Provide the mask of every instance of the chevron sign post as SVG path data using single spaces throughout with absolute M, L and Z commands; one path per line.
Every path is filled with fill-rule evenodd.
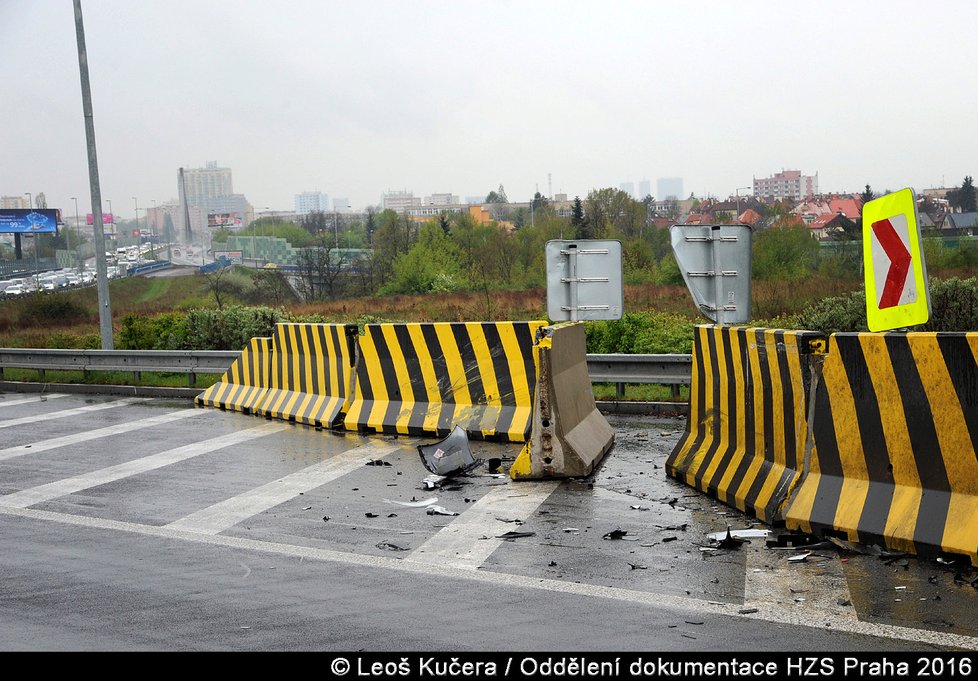
M 863 243 L 867 316 L 868 328 L 873 332 L 897 329 L 925 323 L 930 317 L 930 299 L 914 191 L 907 188 L 870 201 L 863 208 Z

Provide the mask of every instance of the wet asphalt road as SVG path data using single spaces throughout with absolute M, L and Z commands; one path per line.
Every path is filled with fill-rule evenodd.
M 719 550 L 707 535 L 730 528 L 772 529 L 772 540 L 786 533 L 759 523 L 665 476 L 663 463 L 685 427 L 683 418 L 610 416 L 617 445 L 594 474 L 585 480 L 517 482 L 484 466 L 437 489 L 424 489 L 425 471 L 416 447 L 432 440 L 336 433 L 191 405 L 187 400 L 6 393 L 0 393 L 0 650 L 432 651 L 753 650 L 808 651 L 978 649 L 978 594 L 969 565 L 944 566 L 930 559 L 884 560 L 877 556 L 844 553 L 831 544 L 809 547 L 804 562 L 788 561 L 804 551 L 756 538 L 734 550 Z M 475 457 L 511 461 L 519 446 L 472 441 Z

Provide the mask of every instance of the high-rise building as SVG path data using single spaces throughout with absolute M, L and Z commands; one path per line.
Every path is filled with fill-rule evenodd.
M 219 168 L 214 160 L 207 163 L 205 168 L 184 168 L 184 175 L 187 201 L 192 205 L 205 206 L 206 199 L 233 195 L 232 178 L 231 168 Z
M 303 192 L 294 196 L 294 205 L 295 213 L 299 215 L 308 214 L 314 212 L 327 212 L 331 211 L 328 194 L 321 192 Z
M 28 209 L 30 206 L 27 198 L 20 196 L 2 196 L 0 199 L 0 208 L 5 209 Z
M 391 191 L 385 192 L 382 196 L 382 208 L 386 210 L 390 209 L 396 212 L 403 212 L 411 208 L 422 206 L 421 197 L 415 197 L 411 191 L 404 191 Z
M 651 183 L 649 179 L 644 179 L 639 181 L 638 186 L 638 196 L 635 198 L 640 201 L 651 195 Z
M 813 176 L 803 176 L 799 170 L 784 170 L 768 178 L 753 178 L 753 195 L 760 198 L 787 199 L 798 201 L 818 194 L 818 177 L 817 173 Z
M 667 178 L 659 178 L 657 181 L 657 195 L 655 198 L 661 200 L 676 200 L 684 198 L 683 181 L 682 177 L 671 177 Z

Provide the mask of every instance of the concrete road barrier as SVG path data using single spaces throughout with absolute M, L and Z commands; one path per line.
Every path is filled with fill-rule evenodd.
M 614 445 L 614 430 L 596 407 L 587 366 L 584 325 L 578 322 L 546 327 L 534 350 L 537 377 L 530 438 L 509 470 L 512 479 L 532 479 L 587 476 Z
M 542 321 L 521 322 L 418 323 L 366 325 L 360 339 L 353 401 L 343 423 L 347 430 L 445 437 L 459 424 L 470 437 L 523 443 L 529 435 L 535 374 L 533 348 L 535 331 L 546 324 Z
M 822 333 L 716 325 L 699 325 L 694 339 L 693 368 L 686 432 L 666 462 L 667 474 L 772 524 L 783 520 L 783 506 L 802 473 L 809 431 L 810 390 L 817 381 L 825 337 Z
M 252 414 L 263 399 L 268 386 L 272 360 L 272 338 L 256 337 L 251 339 L 240 355 L 231 365 L 219 381 L 208 388 L 195 398 L 195 403 L 200 406 L 206 406 Z
M 951 553 L 967 555 L 978 566 L 978 345 L 978 333 L 849 333 L 832 335 L 815 404 L 814 434 L 815 448 L 807 475 L 787 507 L 786 524 L 791 529 L 844 536 L 851 540 L 919 554 Z
M 328 428 L 334 427 L 349 410 L 351 390 L 356 358 L 357 326 L 352 324 L 279 323 L 273 338 L 273 359 L 268 388 L 256 413 L 269 417 Z

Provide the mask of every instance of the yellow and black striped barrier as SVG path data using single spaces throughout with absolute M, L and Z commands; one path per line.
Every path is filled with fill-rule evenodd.
M 274 355 L 269 378 L 268 389 L 260 405 L 255 409 L 256 413 L 269 417 L 328 428 L 335 426 L 349 409 L 351 386 L 356 358 L 357 325 L 340 324 L 278 323 L 273 339 Z
M 893 550 L 923 554 L 950 553 L 967 555 L 978 566 L 978 338 L 978 333 L 849 333 L 832 335 L 816 398 L 813 428 L 815 443 L 810 469 L 786 509 L 787 528 L 822 534 L 840 534 L 860 543 L 881 544 Z
M 542 321 L 521 322 L 418 323 L 366 325 L 359 341 L 359 358 L 356 369 L 355 396 L 344 421 L 346 429 L 364 432 L 395 433 L 424 436 L 447 436 L 457 424 L 462 426 L 470 437 L 523 443 L 529 435 L 535 380 L 533 352 L 536 331 L 546 324 Z
M 774 523 L 783 520 L 783 505 L 802 473 L 808 436 L 809 389 L 818 376 L 819 353 L 824 346 L 824 333 L 715 325 L 699 325 L 694 338 L 689 409 L 686 432 L 666 461 L 667 474 L 765 521 Z
M 206 406 L 248 413 L 252 413 L 264 398 L 268 384 L 273 352 L 271 338 L 256 337 L 251 339 L 240 355 L 227 370 L 219 381 L 208 388 L 195 398 L 195 403 L 200 406 Z

